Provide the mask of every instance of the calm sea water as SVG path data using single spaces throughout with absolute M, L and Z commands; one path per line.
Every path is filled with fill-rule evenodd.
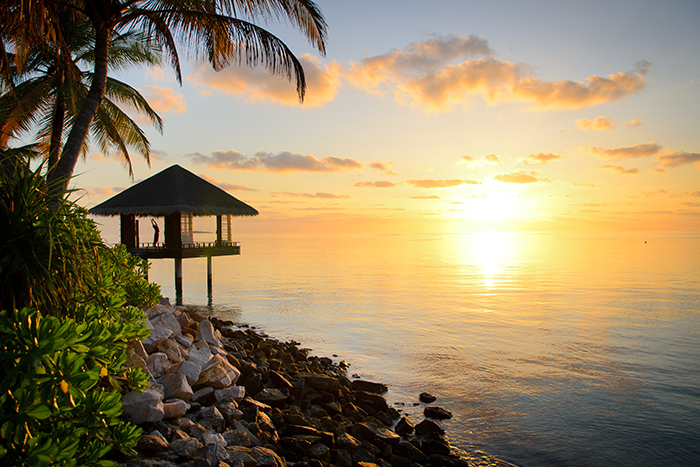
M 276 338 L 297 340 L 320 356 L 333 356 L 351 363 L 349 373 L 390 385 L 387 398 L 416 422 L 421 421 L 421 407 L 414 407 L 419 392 L 428 391 L 439 397 L 436 403 L 456 415 L 444 425 L 453 444 L 465 450 L 479 449 L 521 466 L 700 466 L 700 233 L 509 233 L 489 232 L 457 235 L 241 236 L 242 256 L 214 258 L 213 310 L 219 316 L 252 325 Z M 206 306 L 206 262 L 202 259 L 184 260 L 184 303 Z M 161 284 L 164 294 L 174 298 L 172 260 L 154 260 L 150 278 Z

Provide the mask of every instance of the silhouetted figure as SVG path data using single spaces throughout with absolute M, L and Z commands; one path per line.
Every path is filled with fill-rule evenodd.
M 154 219 L 151 219 L 151 223 L 153 227 L 154 231 L 154 238 L 153 242 L 154 246 L 157 244 L 159 237 L 159 231 L 160 231 L 159 227 L 157 223 Z

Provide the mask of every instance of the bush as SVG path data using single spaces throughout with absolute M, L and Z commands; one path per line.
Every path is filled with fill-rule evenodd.
M 127 341 L 145 338 L 150 332 L 145 325 L 144 313 L 137 306 L 153 306 L 158 300 L 161 290 L 144 278 L 149 263 L 129 254 L 123 246 L 109 248 L 102 243 L 95 225 L 83 208 L 52 193 L 39 169 L 33 172 L 26 164 L 3 164 L 4 169 L 0 175 L 0 304 L 4 310 L 0 314 L 0 375 L 0 465 L 109 465 L 110 461 L 100 460 L 113 448 L 132 453 L 141 430 L 121 420 L 120 392 L 145 387 L 146 377 L 142 370 L 125 368 Z

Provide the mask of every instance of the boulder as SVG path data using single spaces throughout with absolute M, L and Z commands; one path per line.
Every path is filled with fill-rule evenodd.
M 174 338 L 172 335 L 171 337 L 159 343 L 156 347 L 157 350 L 167 355 L 168 359 L 175 363 L 179 363 L 186 359 L 186 355 L 187 355 Z
M 122 397 L 122 410 L 125 418 L 135 424 L 140 424 L 148 422 L 157 422 L 163 419 L 164 413 L 162 399 L 162 395 L 156 391 L 148 388 L 143 391 L 131 391 Z
M 142 434 L 139 440 L 137 445 L 138 449 L 146 451 L 159 452 L 163 451 L 169 448 L 169 443 L 161 433 L 157 431 L 152 432 L 147 434 Z
M 160 328 L 167 329 L 171 330 L 173 335 L 181 334 L 182 328 L 176 317 L 166 308 L 161 305 L 156 305 L 155 309 L 156 308 L 160 307 L 166 310 L 159 314 L 154 315 L 153 317 L 149 317 L 149 319 L 154 328 Z
M 157 345 L 169 338 L 173 334 L 171 330 L 163 328 L 155 328 L 151 325 L 149 320 L 145 321 L 151 330 L 151 334 L 142 341 L 145 350 L 149 353 L 156 351 Z
M 444 430 L 438 425 L 434 422 L 430 420 L 424 420 L 415 426 L 415 432 L 418 437 L 433 435 L 436 434 L 440 435 L 444 434 Z
M 181 457 L 185 459 L 189 460 L 193 459 L 198 450 L 203 447 L 202 443 L 198 440 L 190 437 L 190 438 L 181 439 L 175 440 L 170 443 L 170 449 Z
M 431 403 L 435 401 L 436 400 L 436 396 L 426 392 L 424 392 L 419 395 L 419 400 L 424 403 Z
M 270 449 L 262 447 L 257 446 L 252 449 L 250 454 L 256 461 L 257 467 L 286 467 L 286 462 L 279 457 L 275 452 Z
M 176 399 L 172 400 L 168 400 L 163 403 L 164 419 L 170 419 L 182 417 L 187 411 L 190 407 L 190 404 L 180 399 Z
M 197 328 L 197 332 L 195 338 L 195 342 L 200 341 L 204 341 L 208 343 L 217 347 L 221 347 L 221 342 L 218 336 L 218 332 L 213 325 L 209 320 L 205 320 L 200 322 Z
M 408 437 L 414 430 L 414 424 L 406 417 L 402 417 L 400 421 L 396 425 L 394 431 L 401 436 Z
M 220 412 L 215 406 L 209 406 L 201 409 L 197 414 L 197 422 L 204 427 L 212 429 L 218 432 L 223 431 L 226 425 L 226 420 Z
M 355 391 L 360 391 L 377 394 L 382 394 L 388 391 L 388 387 L 384 384 L 361 380 L 354 380 L 351 384 L 351 389 Z
M 162 377 L 165 373 L 168 367 L 168 358 L 166 354 L 161 352 L 155 352 L 148 356 L 148 358 L 146 361 L 147 367 L 151 374 L 154 378 L 158 378 Z
M 141 341 L 135 339 L 128 342 L 127 345 L 130 348 L 138 355 L 143 359 L 146 360 L 148 359 L 148 355 Z
M 218 355 L 214 355 L 207 365 L 202 371 L 199 378 L 195 384 L 198 386 L 210 386 L 216 389 L 221 389 L 226 388 L 234 384 L 240 376 L 240 372 L 225 359 Z
M 169 373 L 162 377 L 160 381 L 164 388 L 164 394 L 166 398 L 176 398 L 185 401 L 189 401 L 192 397 L 193 391 L 187 380 L 186 376 L 181 372 L 176 373 Z
M 229 401 L 238 401 L 242 400 L 245 396 L 245 387 L 241 386 L 233 386 L 223 389 L 217 389 L 214 394 L 216 402 Z
M 424 409 L 424 417 L 440 420 L 448 419 L 452 418 L 452 413 L 440 407 L 433 406 L 429 406 Z

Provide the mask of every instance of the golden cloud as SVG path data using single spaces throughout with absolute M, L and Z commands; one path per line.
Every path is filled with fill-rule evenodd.
M 226 191 L 259 191 L 259 190 L 251 188 L 245 185 L 236 184 L 232 184 L 228 182 L 218 180 L 205 174 L 200 174 L 199 176 L 207 181 L 212 184 Z
M 439 188 L 449 188 L 458 186 L 466 184 L 475 185 L 481 184 L 480 181 L 469 180 L 456 179 L 452 180 L 408 180 L 404 182 L 418 188 L 426 188 L 430 189 Z
M 395 183 L 388 181 L 370 181 L 366 182 L 358 182 L 353 185 L 356 187 L 363 187 L 384 188 L 389 188 L 397 186 Z
M 676 152 L 672 152 L 672 153 L 660 155 L 653 159 L 655 161 L 660 163 L 659 167 L 664 168 L 672 168 L 684 165 L 695 164 L 700 168 L 700 154 L 696 153 Z
M 533 171 L 528 174 L 521 170 L 517 170 L 510 173 L 505 174 L 496 174 L 493 176 L 494 180 L 504 183 L 525 184 L 540 182 L 546 182 L 550 181 L 548 177 L 539 177 L 537 172 Z
M 199 153 L 192 153 L 185 155 L 192 158 L 195 163 L 203 164 L 210 168 L 237 171 L 254 171 L 280 173 L 297 172 L 324 172 L 331 173 L 361 169 L 362 165 L 358 160 L 328 156 L 318 159 L 308 154 L 294 154 L 286 151 L 274 154 L 261 151 L 252 157 L 247 157 L 234 150 L 212 152 L 210 157 Z
M 624 147 L 612 149 L 608 149 L 600 147 L 582 147 L 581 149 L 595 155 L 603 159 L 616 161 L 617 160 L 629 158 L 635 158 L 650 157 L 658 154 L 663 147 L 653 141 L 649 143 L 638 144 L 630 147 Z
M 616 125 L 614 121 L 604 116 L 599 116 L 592 121 L 586 118 L 574 121 L 576 125 L 579 129 L 586 130 L 591 130 L 602 131 L 609 130 L 613 129 Z
M 528 156 L 519 159 L 519 162 L 526 165 L 530 165 L 535 163 L 544 164 L 550 161 L 554 160 L 558 160 L 562 158 L 562 156 L 557 154 L 549 153 L 540 153 L 536 154 L 529 154 Z
M 180 113 L 186 110 L 186 105 L 184 102 L 182 94 L 177 93 L 171 88 L 150 85 L 146 85 L 139 90 L 146 99 L 151 107 L 157 112 L 163 113 L 170 112 Z
M 277 104 L 289 106 L 296 106 L 300 105 L 295 83 L 288 80 L 278 75 L 273 75 L 263 68 L 255 68 L 240 66 L 231 66 L 219 71 L 215 71 L 209 67 L 200 67 L 187 79 L 206 91 L 215 90 L 251 102 Z M 340 79 L 339 66 L 334 62 L 322 66 L 319 58 L 306 54 L 299 59 L 303 66 L 307 86 L 303 106 L 308 107 L 319 107 L 333 100 L 341 83 Z
M 348 195 L 339 195 L 330 193 L 322 192 L 318 192 L 314 194 L 310 193 L 281 192 L 280 193 L 274 192 L 271 195 L 274 197 L 280 196 L 291 197 L 314 198 L 323 199 L 348 199 L 351 197 Z
M 384 163 L 378 160 L 376 160 L 368 164 L 369 166 L 370 167 L 376 170 L 382 171 L 385 175 L 398 175 L 393 171 L 389 170 L 388 166 L 396 163 L 393 161 L 387 162 L 389 163 Z
M 637 119 L 631 119 L 629 122 L 622 126 L 625 128 L 629 128 L 643 125 L 645 123 Z
M 634 175 L 639 173 L 639 170 L 637 168 L 625 169 L 624 167 L 617 165 L 605 165 L 603 166 L 593 167 L 596 169 L 609 169 L 614 171 L 618 175 Z
M 479 158 L 471 156 L 463 156 L 459 162 L 471 168 L 481 167 L 485 165 L 497 165 L 502 164 L 501 159 L 497 155 L 493 154 L 488 154 Z

